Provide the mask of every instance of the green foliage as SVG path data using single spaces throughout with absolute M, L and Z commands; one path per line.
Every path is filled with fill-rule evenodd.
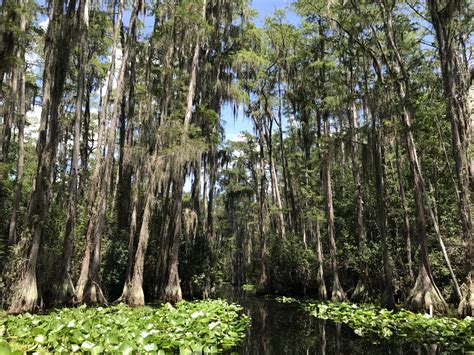
M 282 242 L 279 238 L 274 238 L 270 241 L 269 262 L 271 275 L 274 291 L 279 294 L 283 293 L 300 294 L 304 293 L 306 288 L 310 286 L 316 263 L 314 252 L 303 245 L 298 237 L 293 235 L 288 235 L 286 239 Z
M 414 313 L 406 310 L 392 311 L 372 305 L 351 304 L 347 302 L 339 303 L 319 302 L 321 303 L 301 302 L 295 299 L 284 297 L 276 300 L 283 303 L 297 303 L 309 313 L 318 318 L 331 320 L 337 323 L 344 323 L 354 330 L 357 335 L 370 338 L 375 343 L 386 341 L 399 343 L 442 344 L 446 350 L 455 350 L 474 346 L 474 320 L 471 316 L 461 320 L 450 317 L 433 317 L 427 314 Z
M 8 316 L 0 319 L 0 353 L 8 352 L 9 347 L 27 352 L 88 352 L 95 354 L 106 352 L 125 353 L 138 352 L 142 353 L 149 352 L 161 354 L 174 353 L 178 350 L 182 353 L 203 352 L 216 352 L 233 347 L 244 337 L 244 332 L 249 322 L 249 318 L 241 313 L 242 308 L 234 304 L 229 304 L 222 300 L 193 302 L 180 302 L 173 306 L 168 303 L 155 307 L 132 308 L 122 305 L 106 308 L 88 308 L 84 306 L 77 308 L 66 308 L 41 315 L 24 314 L 17 316 Z
M 247 292 L 255 292 L 256 288 L 256 286 L 252 284 L 245 284 L 243 285 L 242 286 L 242 290 L 243 290 Z

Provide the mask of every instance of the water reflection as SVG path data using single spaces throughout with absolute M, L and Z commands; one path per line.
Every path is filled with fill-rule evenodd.
M 319 338 L 320 348 L 320 352 L 322 355 L 326 355 L 326 320 L 322 320 L 318 322 Z
M 245 311 L 252 319 L 252 324 L 248 331 L 245 339 L 240 347 L 234 350 L 240 354 L 319 354 L 323 355 L 342 354 L 385 354 L 403 355 L 407 354 L 428 355 L 442 354 L 440 346 L 429 346 L 409 345 L 403 346 L 392 344 L 374 345 L 368 339 L 359 337 L 348 327 L 325 320 L 320 320 L 310 316 L 292 304 L 283 304 L 247 293 L 238 288 L 226 287 L 219 292 L 219 296 L 229 301 L 238 303 L 244 307 Z

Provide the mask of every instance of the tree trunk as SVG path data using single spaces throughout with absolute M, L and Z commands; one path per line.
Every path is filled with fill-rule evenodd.
M 315 227 L 316 245 L 316 249 L 317 247 L 316 253 L 318 268 L 316 279 L 317 287 L 317 295 L 319 300 L 327 300 L 327 291 L 325 282 L 324 277 L 324 273 L 323 262 L 324 264 L 321 238 L 320 227 L 320 223 L 318 218 L 316 218 Z
M 168 258 L 166 268 L 165 281 L 163 285 L 163 291 L 160 298 L 162 301 L 175 303 L 182 300 L 182 294 L 178 270 L 178 261 L 179 245 L 181 229 L 182 203 L 182 197 L 184 181 L 184 177 L 182 173 L 182 168 L 178 166 L 172 173 L 173 185 L 173 205 L 170 216 L 170 227 L 168 231 L 169 235 L 167 248 L 164 252 L 168 253 Z M 175 166 L 180 163 L 174 162 Z
M 127 265 L 124 284 L 121 296 L 119 298 L 115 303 L 119 303 L 128 299 L 131 285 L 132 277 L 132 273 L 134 266 L 134 242 L 137 226 L 137 214 L 139 198 L 139 194 L 141 183 L 141 169 L 139 165 L 137 172 L 135 176 L 135 186 L 133 192 L 131 207 L 131 214 L 129 231 L 128 244 L 128 252 Z M 146 210 L 146 202 L 145 204 L 145 212 Z M 148 195 L 146 198 L 148 199 Z M 141 230 L 140 233 L 141 236 Z
M 6 111 L 3 116 L 3 128 L 1 140 L 1 148 L 0 150 L 2 154 L 0 157 L 0 162 L 7 162 L 8 160 L 9 151 L 11 138 L 11 133 L 16 114 L 16 102 L 18 94 L 19 70 L 16 64 L 11 71 L 10 80 L 10 90 L 7 101 L 7 107 Z
M 84 190 L 86 186 L 86 182 L 88 179 L 88 164 L 90 151 L 89 146 L 89 139 L 90 117 L 90 98 L 92 90 L 91 79 L 87 78 L 86 82 L 85 97 L 85 107 L 83 119 L 82 129 L 82 133 L 81 152 L 80 151 L 81 159 L 81 168 L 79 186 L 79 195 L 84 197 Z
M 192 64 L 188 90 L 187 101 L 187 108 L 184 119 L 184 124 L 183 135 L 187 135 L 192 116 L 192 109 L 193 103 L 195 96 L 197 76 L 201 47 L 201 35 L 198 35 L 195 46 Z M 204 20 L 206 17 L 206 12 L 207 0 L 204 0 L 203 2 L 201 15 Z
M 75 4 L 75 0 L 69 2 L 66 17 L 63 13 L 64 4 L 63 0 L 57 0 L 54 5 L 47 33 L 45 66 L 43 78 L 43 97 L 39 136 L 36 148 L 38 157 L 38 164 L 35 182 L 35 188 L 32 193 L 26 220 L 26 227 L 22 237 L 20 253 L 24 252 L 27 256 L 26 260 L 16 273 L 13 279 L 12 293 L 10 299 L 9 313 L 32 312 L 38 307 L 38 301 L 41 296 L 39 291 L 36 272 L 39 253 L 41 246 L 41 238 L 44 226 L 46 225 L 52 189 L 52 181 L 59 137 L 59 121 L 58 112 L 69 62 L 70 40 Z
M 400 197 L 401 199 L 404 217 L 405 233 L 406 238 L 407 260 L 407 266 L 411 282 L 415 282 L 415 279 L 413 271 L 413 267 L 411 239 L 411 230 L 409 218 L 408 213 L 408 206 L 404 187 L 400 153 L 399 144 L 399 140 L 397 136 L 395 143 L 397 171 L 399 186 Z
M 19 105 L 18 128 L 18 155 L 14 197 L 8 232 L 8 243 L 10 246 L 16 244 L 17 238 L 16 228 L 17 226 L 17 212 L 20 206 L 24 171 L 24 130 L 26 118 L 26 69 L 24 43 L 21 43 L 17 52 L 18 63 L 17 67 L 19 78 Z M 23 10 L 20 16 L 20 32 L 24 35 L 26 32 L 26 27 L 27 23 L 26 16 L 24 9 L 26 5 L 26 1 L 22 0 L 21 3 Z
M 257 202 L 258 200 L 258 225 L 260 249 L 259 251 L 260 267 L 259 275 L 257 283 L 256 292 L 260 294 L 265 294 L 268 290 L 267 261 L 266 252 L 265 219 L 266 206 L 265 202 L 266 198 L 266 178 L 265 169 L 264 134 L 262 124 L 254 114 L 252 117 L 256 128 L 258 132 L 259 150 L 259 169 L 258 176 L 259 184 Z
M 334 301 L 342 301 L 346 299 L 346 295 L 340 283 L 339 279 L 337 257 L 337 249 L 335 235 L 334 210 L 333 203 L 333 198 L 331 176 L 331 168 L 332 150 L 331 143 L 329 140 L 330 136 L 329 119 L 326 115 L 324 123 L 324 135 L 327 141 L 326 151 L 323 160 L 322 177 L 323 189 L 325 197 L 325 203 L 326 217 L 330 247 L 331 269 L 333 278 L 331 300 Z
M 431 200 L 427 191 L 425 189 L 424 193 L 427 198 L 427 202 L 428 208 L 435 232 L 437 236 L 443 256 L 445 260 L 447 268 L 448 268 L 455 292 L 459 302 L 462 300 L 462 296 L 461 292 L 456 276 L 452 267 L 443 239 L 439 225 L 438 218 L 438 213 L 436 205 L 436 201 L 432 185 L 430 183 L 431 195 Z
M 7 28 L 4 24 L 1 32 L 0 51 L 0 93 L 2 92 L 4 80 L 8 73 L 11 67 L 11 60 L 14 55 L 15 47 L 15 35 L 14 28 Z M 15 2 L 10 0 L 4 0 L 0 5 L 0 10 L 2 19 L 5 25 L 11 21 L 14 21 L 16 15 L 15 11 L 12 11 L 12 4 L 15 4 Z M 3 140 L 0 140 L 0 155 L 2 152 L 2 145 Z M 3 123 L 5 124 L 5 120 Z
M 285 154 L 284 143 L 282 121 L 282 115 L 283 103 L 281 85 L 281 73 L 279 69 L 278 74 L 278 119 L 277 123 L 278 129 L 279 144 L 280 162 L 282 167 L 283 179 L 284 196 L 287 207 L 290 206 L 289 199 L 289 178 L 287 170 L 286 153 Z M 293 225 L 291 215 L 291 214 L 288 210 L 287 215 L 287 219 L 289 228 L 291 231 Z
M 162 191 L 163 201 L 159 221 L 160 228 L 158 244 L 157 261 L 155 269 L 155 278 L 154 295 L 155 299 L 159 299 L 163 295 L 167 269 L 168 257 L 167 248 L 169 236 L 167 224 L 171 212 L 169 206 L 170 206 L 171 194 L 172 180 L 169 176 L 162 184 Z
M 285 221 L 283 212 L 283 208 L 277 174 L 276 169 L 274 156 L 273 149 L 273 121 L 274 119 L 268 99 L 263 92 L 264 100 L 264 130 L 265 134 L 264 137 L 266 142 L 268 154 L 268 160 L 271 180 L 272 202 L 276 202 L 276 205 L 278 209 L 278 221 L 276 222 L 279 234 L 281 239 L 285 239 L 286 232 Z
M 355 102 L 352 102 L 349 114 L 350 146 L 349 144 L 352 166 L 352 173 L 354 182 L 356 202 L 356 213 L 359 256 L 359 271 L 360 273 L 358 282 L 351 298 L 365 303 L 368 299 L 368 293 L 367 284 L 369 273 L 367 260 L 366 231 L 364 220 L 363 197 L 358 157 L 358 144 L 360 144 L 358 140 L 358 123 L 357 110 Z
M 63 247 L 60 267 L 56 279 L 56 283 L 53 288 L 53 305 L 64 304 L 71 300 L 75 292 L 72 280 L 70 274 L 70 266 L 72 255 L 72 246 L 75 235 L 76 223 L 76 208 L 78 185 L 78 177 L 81 133 L 81 121 L 83 101 L 86 81 L 87 61 L 87 36 L 89 21 L 89 0 L 81 0 L 79 8 L 79 17 L 78 21 L 79 25 L 79 60 L 78 75 L 74 122 L 74 133 L 70 175 L 69 188 L 68 214 L 63 243 Z
M 384 279 L 384 291 L 382 297 L 382 304 L 389 309 L 394 309 L 395 305 L 394 294 L 392 266 L 390 261 L 387 240 L 387 223 L 385 199 L 384 166 L 384 158 L 382 140 L 382 133 L 378 132 L 383 128 L 376 129 L 375 116 L 373 119 L 373 134 L 372 139 L 375 176 L 376 198 L 376 210 L 378 230 L 380 234 L 383 259 Z
M 122 296 L 124 301 L 131 306 L 143 306 L 145 303 L 143 288 L 143 274 L 145 254 L 146 253 L 149 237 L 149 225 L 152 212 L 152 208 L 155 197 L 156 186 L 159 179 L 158 175 L 162 173 L 158 170 L 162 169 L 159 163 L 157 167 L 152 159 L 150 162 L 150 175 L 145 200 L 145 204 L 139 236 L 139 238 L 134 262 L 133 273 L 129 288 L 127 285 L 127 280 L 126 280 Z M 131 244 L 133 236 L 130 234 Z M 126 287 L 129 289 L 125 292 Z M 129 246 L 129 254 L 130 252 L 130 244 Z

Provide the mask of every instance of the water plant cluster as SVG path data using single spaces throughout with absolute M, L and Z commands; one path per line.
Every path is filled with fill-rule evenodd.
M 245 335 L 245 331 L 249 323 L 249 318 L 243 314 L 240 306 L 220 300 L 206 300 L 193 302 L 180 302 L 173 306 L 169 302 L 156 307 L 131 308 L 124 305 L 102 308 L 89 308 L 85 306 L 56 310 L 48 314 L 34 315 L 28 313 L 16 316 L 7 316 L 0 319 L 0 353 L 21 352 L 87 352 L 93 354 L 108 352 L 128 354 L 132 352 L 162 354 L 174 353 L 178 351 L 182 354 L 218 352 L 235 346 Z
M 252 284 L 246 284 L 242 285 L 242 290 L 246 292 L 255 292 L 256 290 L 256 286 Z
M 301 301 L 288 297 L 278 297 L 277 301 L 284 303 L 296 303 L 316 318 L 328 319 L 337 323 L 342 323 L 352 328 L 357 335 L 370 338 L 375 343 L 386 341 L 401 343 L 442 344 L 445 350 L 474 349 L 474 318 L 470 317 L 459 319 L 452 317 L 434 317 L 427 314 L 414 313 L 404 309 L 394 311 L 367 304 L 355 304 L 347 302 L 336 303 L 324 302 L 311 302 Z

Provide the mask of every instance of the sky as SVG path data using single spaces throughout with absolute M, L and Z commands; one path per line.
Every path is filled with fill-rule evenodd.
M 274 13 L 276 9 L 289 9 L 292 2 L 291 0 L 253 0 L 251 3 L 251 7 L 257 10 L 259 14 L 255 21 L 258 26 L 262 26 L 264 22 L 265 17 L 270 16 Z M 288 16 L 290 21 L 294 18 L 293 14 L 289 12 Z
M 245 131 L 252 132 L 253 127 L 249 118 L 244 117 L 242 109 L 240 109 L 237 118 L 234 118 L 232 105 L 225 105 L 222 110 L 221 117 L 222 124 L 224 128 L 227 141 L 228 140 L 233 140 L 237 139 L 240 132 Z M 295 14 L 291 12 L 289 8 L 292 1 L 290 0 L 253 0 L 250 6 L 258 11 L 258 16 L 255 18 L 255 22 L 258 27 L 262 27 L 264 24 L 265 18 L 273 15 L 276 9 L 286 9 L 287 11 L 288 20 L 293 23 L 296 23 L 297 19 Z

